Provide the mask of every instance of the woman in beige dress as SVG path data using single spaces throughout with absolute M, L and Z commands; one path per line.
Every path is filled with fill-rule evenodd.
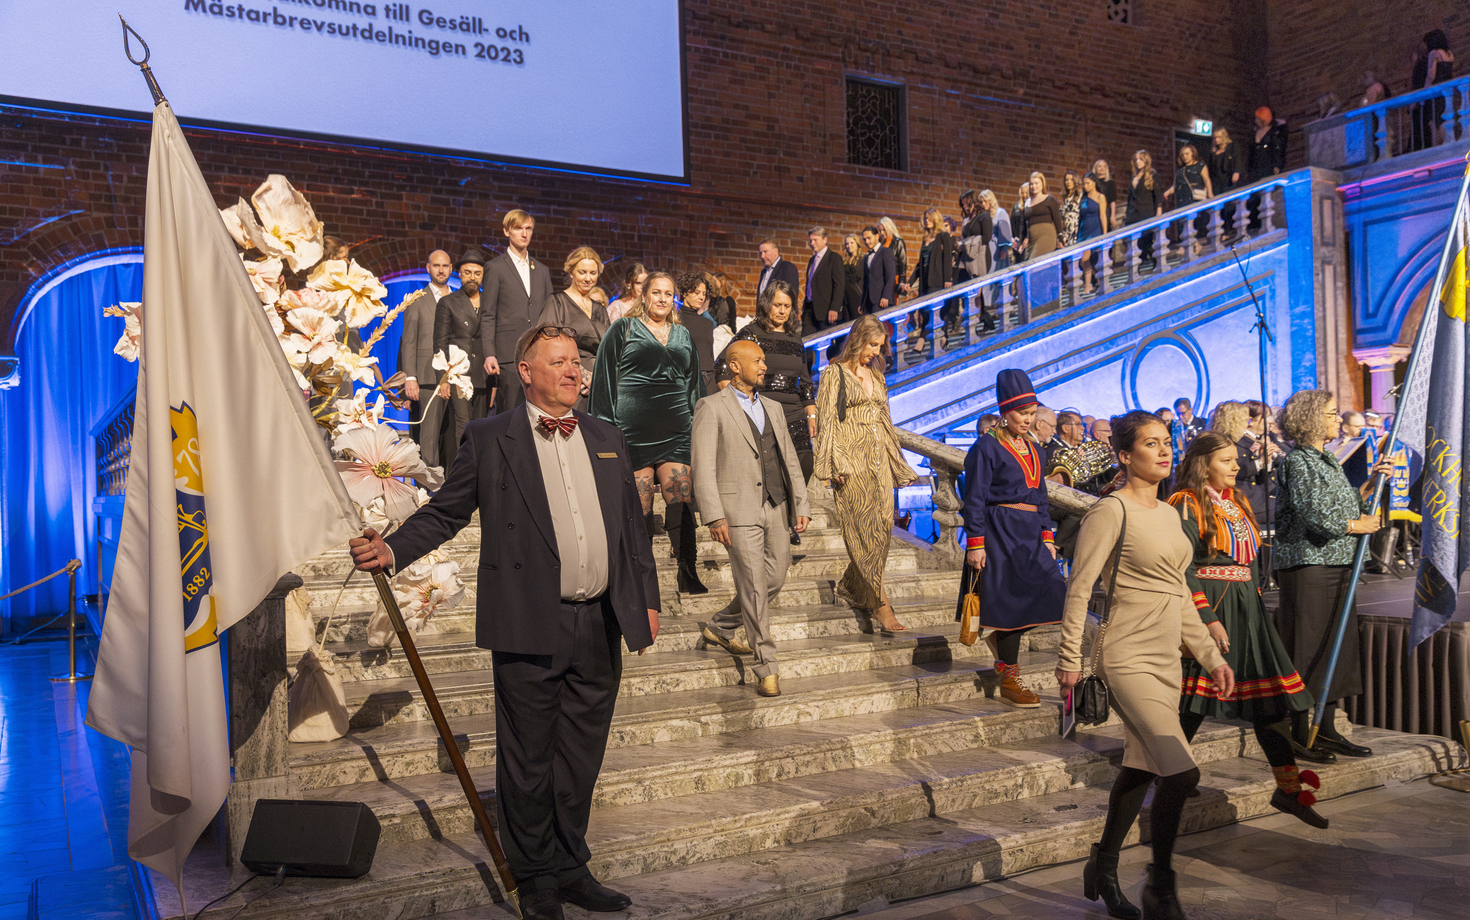
M 816 479 L 830 480 L 835 493 L 838 522 L 851 561 L 835 591 L 838 597 L 856 610 L 868 612 L 886 634 L 906 628 L 896 619 L 883 583 L 893 524 L 894 488 L 917 481 L 918 474 L 904 461 L 890 415 L 886 388 L 881 372 L 882 352 L 887 343 L 887 327 L 872 314 L 864 314 L 855 322 L 838 358 L 829 365 L 821 378 L 817 399 Z
M 1172 506 L 1157 499 L 1157 488 L 1171 473 L 1172 446 L 1169 428 L 1154 414 L 1136 410 L 1112 420 L 1112 444 L 1120 463 L 1122 485 L 1090 509 L 1081 524 L 1064 611 L 1057 677 L 1063 693 L 1069 693 L 1081 677 L 1083 627 L 1094 584 L 1111 576 L 1113 553 L 1126 520 L 1126 535 L 1118 566 L 1116 590 L 1103 642 L 1099 671 L 1108 686 L 1111 705 L 1123 721 L 1125 742 L 1121 771 L 1113 783 L 1104 830 L 1084 870 L 1084 892 L 1089 899 L 1104 898 L 1110 917 L 1134 920 L 1141 914 L 1123 895 L 1117 879 L 1118 853 L 1138 814 L 1149 785 L 1159 780 L 1151 809 L 1153 861 L 1143 896 L 1143 916 L 1149 920 L 1183 920 L 1170 859 L 1184 803 L 1201 776 L 1180 724 L 1181 640 L 1210 676 L 1222 699 L 1233 696 L 1234 676 L 1196 610 L 1185 574 L 1193 562 L 1193 546 Z
M 555 325 L 573 330 L 579 350 L 583 383 L 581 396 L 575 408 L 586 412 L 595 360 L 599 345 L 610 324 L 605 303 L 596 300 L 597 283 L 602 271 L 602 263 L 596 251 L 586 245 L 571 251 L 564 264 L 569 286 L 549 297 L 537 321 L 539 325 Z

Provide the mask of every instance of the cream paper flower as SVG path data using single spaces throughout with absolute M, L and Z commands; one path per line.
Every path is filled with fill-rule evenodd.
M 336 466 L 353 501 L 364 507 L 380 497 L 384 501 L 383 510 L 390 521 L 397 523 L 407 518 L 418 506 L 418 489 L 399 478 L 413 478 L 429 488 L 437 488 L 443 480 L 426 466 L 419 455 L 419 447 L 410 438 L 401 438 L 389 426 L 379 425 L 371 428 L 356 428 L 340 433 L 333 443 L 333 449 L 349 458 L 336 461 Z
M 266 305 L 274 305 L 280 298 L 282 287 L 282 274 L 283 266 L 280 259 L 272 257 L 255 261 L 245 260 L 243 253 L 241 257 L 247 272 L 262 303 Z
M 285 335 L 285 322 L 279 311 L 273 303 L 267 305 L 263 305 L 263 309 L 275 336 L 280 339 Z
M 125 318 L 125 329 L 114 348 L 114 352 L 129 362 L 137 362 L 141 349 L 141 302 L 122 302 L 104 309 L 104 316 L 119 316 Z
M 293 271 L 303 271 L 321 260 L 323 253 L 323 227 L 310 205 L 283 175 L 271 174 L 252 196 L 251 201 L 259 216 L 264 246 L 256 245 L 269 255 L 280 255 L 288 262 Z
M 451 344 L 447 348 L 448 358 L 443 351 L 436 352 L 432 360 L 432 368 L 446 372 L 446 379 L 459 393 L 460 397 L 467 400 L 473 398 L 474 392 L 473 382 L 469 376 L 469 357 L 459 346 Z
M 236 205 L 220 210 L 221 217 L 232 238 L 244 250 L 255 249 L 267 254 L 268 257 L 276 257 L 284 254 L 284 250 L 274 246 L 274 241 L 267 239 L 250 206 L 243 198 L 239 198 Z
M 325 292 L 338 306 L 339 310 L 345 309 L 347 326 L 359 329 L 375 318 L 383 316 L 387 310 L 382 298 L 387 296 L 387 290 L 372 273 L 362 268 L 354 259 L 350 263 L 340 260 L 327 260 L 320 263 L 312 272 L 307 281 L 308 288 Z
M 336 354 L 333 359 L 333 366 L 341 372 L 344 379 L 349 379 L 367 385 L 372 385 L 376 382 L 373 369 L 378 363 L 378 357 L 362 357 L 356 352 L 344 345 L 339 343 Z
M 340 433 L 358 428 L 377 427 L 380 423 L 386 405 L 383 395 L 378 396 L 375 404 L 369 406 L 366 401 L 369 391 L 360 392 L 350 399 L 339 399 L 335 401 L 336 419 L 336 431 Z
M 282 341 L 286 352 L 306 355 L 310 363 L 320 365 L 336 357 L 339 342 L 334 338 L 341 324 L 322 311 L 308 307 L 298 307 L 289 311 L 285 317 L 290 329 Z
M 465 586 L 460 578 L 460 567 L 458 562 L 446 559 L 434 560 L 434 553 L 411 564 L 393 583 L 393 593 L 408 626 L 418 631 L 439 609 L 452 609 L 462 602 L 465 592 Z
M 311 389 L 310 382 L 305 375 L 305 370 L 309 360 L 305 353 L 295 352 L 286 346 L 286 340 L 283 336 L 280 340 L 285 352 L 287 360 L 295 375 L 298 385 L 304 393 Z

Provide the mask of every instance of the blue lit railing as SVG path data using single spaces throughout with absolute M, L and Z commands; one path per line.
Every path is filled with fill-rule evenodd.
M 1260 237 L 1286 227 L 1286 214 L 1279 195 L 1289 179 L 1279 175 L 1043 256 L 875 313 L 891 328 L 894 371 L 968 349 L 987 335 L 1000 334 L 1084 300 L 1106 297 L 1142 281 L 1150 281 L 1189 266 L 1192 262 L 1224 252 L 1237 241 Z M 803 338 L 816 373 L 826 366 L 829 346 L 850 331 L 850 321 Z M 998 328 L 992 333 L 980 331 L 982 298 Z M 1094 264 L 1096 293 L 1084 290 L 1083 263 Z
M 1461 77 L 1371 105 L 1336 114 L 1305 125 L 1309 164 L 1330 169 L 1342 169 L 1367 165 L 1411 153 L 1464 141 L 1470 133 L 1470 77 Z

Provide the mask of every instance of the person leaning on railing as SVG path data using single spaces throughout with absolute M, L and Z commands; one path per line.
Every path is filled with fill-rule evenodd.
M 1338 431 L 1338 409 L 1335 397 L 1326 390 L 1303 390 L 1292 395 L 1277 416 L 1282 433 L 1296 445 L 1277 468 L 1276 523 L 1273 564 L 1280 589 L 1278 619 L 1282 639 L 1312 694 L 1327 701 L 1315 747 L 1308 749 L 1310 712 L 1293 713 L 1293 736 L 1298 756 L 1322 762 L 1323 755 L 1370 756 L 1370 749 L 1351 743 L 1337 732 L 1334 721 L 1338 700 L 1363 692 L 1356 606 L 1351 610 L 1330 688 L 1322 689 L 1337 623 L 1350 582 L 1357 535 L 1374 533 L 1381 525 L 1378 515 L 1368 514 L 1371 479 L 1360 488 L 1352 487 L 1337 460 L 1322 448 Z M 1372 471 L 1388 473 L 1392 464 L 1381 460 Z

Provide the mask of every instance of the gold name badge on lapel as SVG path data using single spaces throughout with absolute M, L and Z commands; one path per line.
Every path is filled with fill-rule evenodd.
M 619 456 L 615 452 L 611 453 L 600 452 L 596 455 L 600 459 L 615 459 Z

